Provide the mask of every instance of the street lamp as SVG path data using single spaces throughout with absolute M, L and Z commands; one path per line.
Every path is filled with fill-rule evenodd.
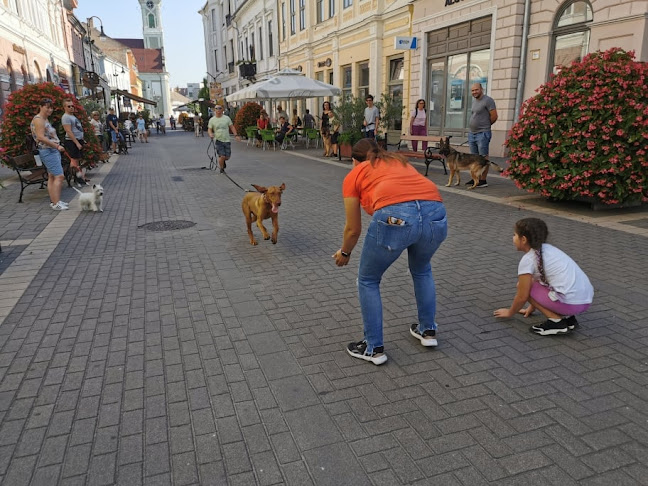
M 105 39 L 106 37 L 104 30 L 103 23 L 99 17 L 95 16 L 87 17 L 87 24 L 88 28 L 87 32 L 88 38 L 88 42 L 90 50 L 91 64 L 92 72 L 95 72 L 94 62 L 92 49 L 94 41 L 91 40 L 91 28 L 90 24 L 92 19 L 95 18 L 100 21 L 100 34 L 99 39 Z

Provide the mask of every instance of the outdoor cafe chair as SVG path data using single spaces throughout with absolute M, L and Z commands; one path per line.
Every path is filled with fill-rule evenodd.
M 273 130 L 260 130 L 262 142 L 263 144 L 263 150 L 266 150 L 268 143 L 272 143 L 273 145 L 273 149 L 276 150 L 276 147 L 275 134 Z
M 309 129 L 305 129 L 306 143 L 306 148 L 309 148 L 310 141 L 314 141 L 315 145 L 315 149 L 319 147 L 320 134 L 318 130 L 314 128 L 307 128 Z
M 249 146 L 250 142 L 254 143 L 256 140 L 256 135 L 259 129 L 255 126 L 249 126 L 245 128 L 247 140 L 247 142 L 246 146 Z

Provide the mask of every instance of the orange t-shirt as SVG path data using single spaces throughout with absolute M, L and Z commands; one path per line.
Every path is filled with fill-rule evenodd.
M 367 213 L 371 215 L 377 210 L 389 205 L 416 200 L 428 200 L 441 202 L 442 199 L 437 187 L 433 182 L 423 176 L 410 164 L 404 165 L 399 161 L 392 161 L 388 162 L 378 159 L 373 167 L 368 160 L 359 164 L 344 178 L 342 189 L 343 197 L 356 197 L 360 199 L 360 204 Z

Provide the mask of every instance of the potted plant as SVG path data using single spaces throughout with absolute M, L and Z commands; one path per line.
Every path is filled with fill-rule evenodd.
M 648 139 L 648 104 L 644 90 L 648 82 L 648 64 L 634 61 L 634 53 L 613 48 L 607 51 L 591 53 L 582 60 L 564 68 L 554 77 L 538 89 L 538 94 L 525 102 L 518 122 L 511 129 L 506 144 L 510 151 L 510 168 L 505 172 L 519 187 L 556 200 L 588 200 L 595 208 L 624 205 L 634 205 L 648 201 L 648 151 L 645 144 Z
M 365 103 L 363 99 L 350 95 L 345 95 L 340 102 L 332 107 L 335 116 L 340 125 L 340 134 L 338 138 L 339 149 L 341 156 L 350 157 L 352 146 L 363 137 L 363 126 Z
M 380 109 L 380 126 L 382 130 L 382 134 L 377 134 L 376 138 L 378 143 L 383 149 L 387 149 L 388 141 L 388 132 L 394 132 L 398 136 L 402 127 L 403 105 L 401 96 L 394 96 L 388 93 L 382 93 L 380 101 L 375 104 Z

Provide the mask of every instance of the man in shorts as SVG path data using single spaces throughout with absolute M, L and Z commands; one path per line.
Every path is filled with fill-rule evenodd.
M 231 152 L 230 129 L 238 141 L 240 139 L 235 127 L 229 117 L 223 113 L 223 107 L 217 104 L 214 115 L 208 122 L 208 135 L 214 142 L 216 148 L 216 152 L 218 156 L 218 162 L 221 174 L 225 172 L 226 162 L 231 157 Z
M 492 135 L 491 130 L 491 126 L 498 118 L 495 102 L 492 98 L 484 94 L 482 84 L 476 83 L 471 86 L 471 93 L 473 97 L 469 127 L 468 141 L 471 153 L 481 155 L 488 159 L 489 151 L 489 145 Z M 476 187 L 488 187 L 486 179 L 488 172 L 489 166 L 487 165 Z M 471 179 L 470 183 L 472 186 L 473 182 Z
M 114 108 L 110 108 L 109 113 L 106 118 L 106 121 L 108 128 L 112 141 L 112 149 L 114 154 L 117 154 L 117 137 L 120 135 L 118 125 L 118 118 L 115 114 Z
M 82 150 L 85 143 L 84 138 L 84 131 L 81 123 L 74 114 L 75 108 L 73 101 L 69 99 L 64 101 L 64 108 L 65 112 L 62 117 L 61 120 L 65 133 L 64 147 L 70 160 L 70 169 L 77 176 L 79 185 L 82 182 L 87 183 L 80 169 L 80 161 L 82 158 Z

